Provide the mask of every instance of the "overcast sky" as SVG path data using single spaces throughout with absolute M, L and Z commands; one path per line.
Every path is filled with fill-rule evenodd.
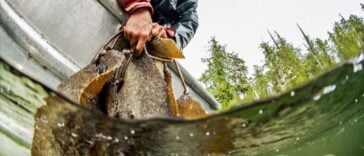
M 306 33 L 312 37 L 327 38 L 327 31 L 331 30 L 334 22 L 340 20 L 339 13 L 346 17 L 352 14 L 364 16 L 364 12 L 360 9 L 360 3 L 364 3 L 364 0 L 223 0 L 199 0 L 198 8 L 199 20 L 200 25 L 195 36 L 190 43 L 184 50 L 186 56 L 185 60 L 180 61 L 183 65 L 195 78 L 199 78 L 202 73 L 207 67 L 201 62 L 201 58 L 207 56 L 207 47 L 209 39 L 213 36 L 221 43 L 226 45 L 229 51 L 233 51 L 238 53 L 240 57 L 244 59 L 250 71 L 254 64 L 259 65 L 263 64 L 263 55 L 258 45 L 263 41 L 271 41 L 266 30 L 276 31 L 296 46 L 303 46 L 303 38 L 296 25 L 297 22 L 303 28 Z

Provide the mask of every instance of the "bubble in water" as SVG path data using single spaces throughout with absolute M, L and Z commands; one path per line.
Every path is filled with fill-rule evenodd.
M 101 133 L 99 133 L 94 136 L 96 137 L 103 137 L 103 134 Z
M 78 137 L 78 135 L 74 133 L 72 133 L 70 134 L 74 137 Z
M 112 138 L 113 137 L 109 136 L 104 137 L 108 140 L 112 140 Z
M 259 111 L 259 114 L 263 114 L 263 110 L 261 108 Z
M 89 140 L 85 139 L 83 140 L 91 145 L 93 145 L 93 142 Z
M 57 126 L 60 127 L 65 127 L 65 124 L 63 123 L 57 123 Z
M 357 64 L 352 66 L 354 67 L 353 72 L 355 73 L 362 70 L 363 68 L 362 64 Z
M 314 96 L 313 100 L 316 101 L 318 101 L 321 97 L 321 95 L 317 95 L 315 96 Z
M 358 57 L 354 58 L 351 62 L 353 65 L 354 70 L 353 68 L 354 73 L 362 70 L 363 68 L 362 64 L 360 62 L 364 60 L 364 55 L 362 54 L 361 53 Z
M 210 132 L 206 132 L 206 136 L 209 136 L 210 134 Z
M 291 91 L 290 94 L 291 96 L 295 96 L 295 92 L 293 91 Z
M 135 131 L 133 130 L 130 131 L 131 134 L 135 134 Z
M 180 137 L 178 136 L 176 136 L 176 140 L 180 140 Z
M 190 133 L 190 137 L 193 137 L 195 135 L 192 133 Z
M 335 91 L 336 87 L 336 85 L 328 85 L 330 86 L 326 86 L 323 90 L 323 94 L 327 94 L 332 92 Z

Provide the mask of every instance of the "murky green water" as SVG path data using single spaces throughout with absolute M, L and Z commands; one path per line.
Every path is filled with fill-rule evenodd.
M 185 121 L 169 119 L 154 119 L 142 121 L 124 121 L 114 120 L 78 107 L 57 96 L 49 90 L 11 68 L 4 62 L 0 62 L 0 143 L 0 155 L 17 155 L 30 154 L 34 122 L 36 125 L 36 147 L 40 147 L 37 152 L 47 152 L 52 155 L 91 154 L 103 153 L 114 154 L 127 153 L 131 154 L 170 155 L 212 155 L 216 154 L 237 155 L 298 155 L 355 156 L 364 155 L 364 55 L 362 54 L 356 58 L 322 75 L 318 78 L 301 87 L 282 95 L 235 108 L 229 111 L 198 121 Z M 53 95 L 49 100 L 47 106 L 43 106 L 45 102 L 43 98 Z M 41 107 L 36 116 L 36 123 L 33 116 L 37 107 Z

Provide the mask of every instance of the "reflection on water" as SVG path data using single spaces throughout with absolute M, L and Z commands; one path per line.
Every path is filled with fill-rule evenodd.
M 210 154 L 255 155 L 358 155 L 364 154 L 364 102 L 364 72 L 360 67 L 364 65 L 363 54 L 348 63 L 344 64 L 301 87 L 280 96 L 237 107 L 227 112 L 196 121 L 185 121 L 169 119 L 154 119 L 142 121 L 126 121 L 114 120 L 81 108 L 54 94 L 46 99 L 47 105 L 40 108 L 36 114 L 35 135 L 33 142 L 33 154 L 46 153 L 50 155 L 70 155 L 79 154 L 83 155 L 122 154 L 140 155 L 144 154 L 159 155 L 206 155 Z M 21 94 L 12 89 L 20 89 L 10 87 L 6 92 L 6 83 L 10 77 L 4 77 L 3 73 L 9 72 L 19 78 L 19 73 L 9 69 L 5 64 L 1 62 L 0 91 L 1 106 L 5 102 L 7 107 L 23 113 L 24 107 L 8 99 L 13 96 L 23 96 L 32 106 L 37 107 L 41 106 L 41 100 L 35 101 L 29 100 L 38 97 L 33 94 Z M 1 130 L 6 135 L 19 135 L 9 137 L 27 140 L 20 146 L 27 147 L 28 138 L 19 133 L 6 133 Z M 9 120 L 14 118 L 18 120 L 30 118 L 10 113 L 5 116 Z M 33 123 L 33 119 L 28 123 L 19 122 L 18 126 L 30 130 L 29 124 Z M 43 87 L 33 84 L 29 86 L 25 83 L 20 84 L 12 79 L 15 84 L 26 89 L 32 86 Z M 46 97 L 53 93 L 46 93 L 47 89 L 39 89 Z M 22 78 L 21 82 L 32 82 L 26 78 Z M 6 111 L 1 107 L 0 112 L 3 116 Z M 25 111 L 32 115 L 34 111 Z M 30 89 L 35 93 L 39 90 Z

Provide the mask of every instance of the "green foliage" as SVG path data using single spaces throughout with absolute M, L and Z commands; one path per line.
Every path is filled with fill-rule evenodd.
M 298 25 L 297 25 L 302 34 L 306 49 L 301 49 L 296 47 L 292 44 L 288 42 L 276 32 L 273 34 L 269 32 L 272 42 L 261 42 L 260 47 L 265 57 L 265 64 L 261 66 L 254 65 L 254 72 L 251 77 L 248 77 L 247 68 L 243 59 L 239 58 L 237 54 L 226 51 L 226 46 L 220 44 L 213 36 L 209 42 L 209 57 L 202 59 L 202 62 L 207 63 L 208 68 L 202 75 L 200 80 L 207 88 L 214 97 L 222 104 L 222 108 L 225 109 L 235 105 L 276 94 L 299 85 L 334 65 L 337 60 L 346 60 L 356 55 L 360 52 L 364 51 L 364 22 L 363 18 L 353 15 L 346 19 L 342 16 L 339 22 L 335 22 L 332 32 L 328 32 L 329 36 L 327 40 L 316 38 L 312 38 L 304 32 L 304 30 Z M 361 4 L 363 11 L 364 5 Z
M 209 45 L 209 57 L 202 59 L 202 62 L 207 63 L 208 68 L 201 76 L 200 80 L 207 88 L 210 93 L 222 104 L 223 108 L 226 108 L 234 98 L 238 97 L 243 96 L 244 92 L 249 89 L 249 85 L 247 77 L 247 68 L 243 59 L 240 59 L 236 53 L 228 52 L 226 51 L 226 47 L 217 42 L 215 38 L 211 38 Z
M 329 33 L 330 37 L 330 40 L 334 43 L 336 52 L 339 58 L 344 60 L 349 58 L 355 55 L 364 50 L 364 31 L 363 18 L 362 18 L 353 15 L 348 18 L 350 19 L 346 19 L 342 16 L 340 21 L 335 23 L 333 31 Z

